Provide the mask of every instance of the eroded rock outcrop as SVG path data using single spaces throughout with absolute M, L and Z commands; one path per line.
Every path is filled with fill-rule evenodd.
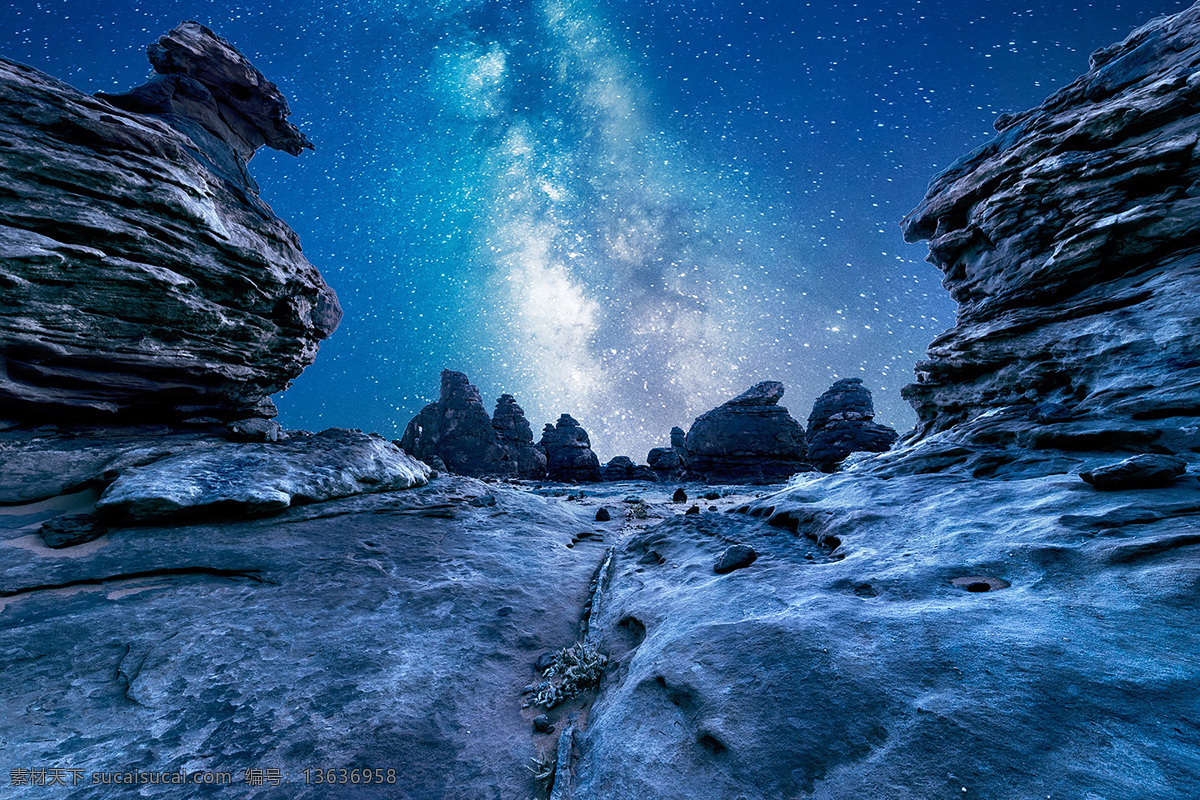
M 263 76 L 235 47 L 198 22 L 184 22 L 147 48 L 147 55 L 156 74 L 148 83 L 124 93 L 97 93 L 97 97 L 127 111 L 159 117 L 191 139 L 213 162 L 214 171 L 248 187 L 256 186 L 244 167 L 260 146 L 266 146 L 295 156 L 314 145 L 287 119 L 291 111 L 279 88 Z
M 342 314 L 335 295 L 305 258 L 296 235 L 257 197 L 244 165 L 260 144 L 297 153 L 308 141 L 286 121 L 287 106 L 279 92 L 230 45 L 195 23 L 185 23 L 151 48 L 152 62 L 163 75 L 128 96 L 91 97 L 34 69 L 0 59 L 0 280 L 5 310 L 0 319 L 0 415 L 25 420 L 63 415 L 167 420 L 206 417 L 230 420 L 274 414 L 267 396 L 286 387 L 314 358 L 320 341 L 333 332 Z
M 679 480 L 685 476 L 687 464 L 686 434 L 680 427 L 673 427 L 670 432 L 671 447 L 657 447 L 650 450 L 647 456 L 647 465 L 663 480 Z
M 711 482 L 740 483 L 770 483 L 783 481 L 795 473 L 811 469 L 806 460 L 805 431 L 779 402 L 784 393 L 784 385 L 776 381 L 766 381 L 755 385 L 739 396 L 697 418 L 687 433 L 688 470 L 691 474 Z
M 435 456 L 439 457 L 450 471 L 468 476 L 516 476 L 519 464 L 501 445 L 501 441 L 483 404 L 481 395 L 464 373 L 443 369 L 439 400 L 426 406 L 408 423 L 400 444 L 405 451 L 421 460 Z
M 335 428 L 310 436 L 293 436 L 283 443 L 234 443 L 203 447 L 191 447 L 143 466 L 124 469 L 99 498 L 96 509 L 103 517 L 136 522 L 187 517 L 191 521 L 202 515 L 259 516 L 279 512 L 294 504 L 314 503 L 369 492 L 391 491 L 423 485 L 429 480 L 430 468 L 379 436 Z
M 854 452 L 885 452 L 896 442 L 897 435 L 894 429 L 875 422 L 872 395 L 859 378 L 850 378 L 837 381 L 816 401 L 807 423 L 807 459 L 824 472 L 832 471 L 841 461 Z
M 1070 471 L 1089 461 L 1087 453 L 1118 451 L 1200 452 L 1200 313 L 1200 199 L 1194 190 L 1200 179 L 1200 34 L 1200 6 L 1154 22 L 1091 57 L 1091 71 L 1031 111 L 997 119 L 997 137 L 934 179 L 923 202 L 903 222 L 907 241 L 930 240 L 930 261 L 945 273 L 944 284 L 958 303 L 957 325 L 935 339 L 905 395 L 918 412 L 918 435 L 946 451 L 945 459 L 980 474 L 1021 474 L 1027 464 L 1036 471 Z
M 492 427 L 496 432 L 500 445 L 509 454 L 509 459 L 517 465 L 517 475 L 522 478 L 541 479 L 547 475 L 546 453 L 534 445 L 532 429 L 521 406 L 517 404 L 513 395 L 505 393 L 498 397 L 492 419 Z
M 595 482 L 601 479 L 599 462 L 598 458 L 591 448 L 588 434 L 574 418 L 564 412 L 555 425 L 546 424 L 538 446 L 547 455 L 548 473 L 550 480 L 564 482 Z
M 654 470 L 646 465 L 636 465 L 629 456 L 616 456 L 608 462 L 600 467 L 601 480 L 610 482 L 623 481 L 657 481 L 658 477 Z

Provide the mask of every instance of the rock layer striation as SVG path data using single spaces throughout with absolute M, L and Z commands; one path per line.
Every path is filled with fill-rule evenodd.
M 319 343 L 333 331 L 342 316 L 337 297 L 303 255 L 297 235 L 260 200 L 244 163 L 261 143 L 295 153 L 308 141 L 286 121 L 287 107 L 280 93 L 231 46 L 201 26 L 186 22 L 150 49 L 156 69 L 169 71 L 142 93 L 166 98 L 158 105 L 92 97 L 31 68 L 0 58 L 0 287 L 5 313 L 0 318 L 0 414 L 21 420 L 57 416 L 178 420 L 201 416 L 232 420 L 274 413 L 267 396 L 286 387 L 315 357 Z
M 1041 461 L 1039 468 L 1066 471 L 1079 465 L 1082 454 L 1109 451 L 1200 452 L 1200 318 L 1200 196 L 1200 5 L 1149 23 L 1122 42 L 1092 54 L 1089 72 L 1033 110 L 997 119 L 998 136 L 936 177 L 922 203 L 903 222 L 907 241 L 930 240 L 930 259 L 944 274 L 944 285 L 958 303 L 957 324 L 930 344 L 928 359 L 917 366 L 917 381 L 903 392 L 918 412 L 918 438 L 939 437 L 942 446 L 964 449 L 962 461 L 981 474 L 995 473 L 1003 461 Z

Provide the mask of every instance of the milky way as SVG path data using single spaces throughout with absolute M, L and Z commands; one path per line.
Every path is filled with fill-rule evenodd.
M 1188 6 L 1169 0 L 968 4 L 935 0 L 836 3 L 592 0 L 284 2 L 17 2 L 0 11 L 0 52 L 91 91 L 135 86 L 146 76 L 143 46 L 186 16 L 207 23 L 243 50 L 291 98 L 295 121 L 318 145 L 301 159 L 263 152 L 250 164 L 269 202 L 300 234 L 308 255 L 340 294 L 348 316 L 310 369 L 278 401 L 285 425 L 313 428 L 344 424 L 397 436 L 413 413 L 435 396 L 440 368 L 464 369 L 488 398 L 514 392 L 536 428 L 568 411 L 588 429 L 602 458 L 625 452 L 639 460 L 678 426 L 760 379 L 782 379 L 793 414 L 803 420 L 817 395 L 838 377 L 861 376 L 875 393 L 880 420 L 904 429 L 914 417 L 898 394 L 930 340 L 953 321 L 953 308 L 922 248 L 902 244 L 897 226 L 935 172 L 989 137 L 996 114 L 1031 107 L 1086 68 L 1087 52 L 1116 40 L 1148 18 Z
M 567 410 L 616 444 L 645 445 L 687 415 L 735 387 L 730 366 L 742 364 L 751 345 L 734 339 L 760 290 L 738 285 L 736 303 L 722 296 L 748 267 L 722 249 L 714 217 L 724 216 L 696 203 L 708 191 L 654 127 L 646 110 L 648 94 L 633 62 L 616 48 L 606 27 L 584 4 L 552 0 L 535 4 L 509 24 L 460 40 L 441 53 L 436 86 L 464 119 L 465 135 L 482 146 L 488 198 L 479 230 L 478 258 L 488 265 L 499 319 L 497 356 L 509 365 L 507 377 L 523 390 L 523 400 L 537 419 Z

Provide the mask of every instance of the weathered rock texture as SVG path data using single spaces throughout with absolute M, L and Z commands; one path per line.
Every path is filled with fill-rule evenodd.
M 853 452 L 885 452 L 894 444 L 897 438 L 896 430 L 875 422 L 872 394 L 857 377 L 836 381 L 815 403 L 807 424 L 807 438 L 808 460 L 827 473 Z
M 97 93 L 98 97 L 125 110 L 162 117 L 206 149 L 213 136 L 228 148 L 211 155 L 223 161 L 228 149 L 244 167 L 261 145 L 296 155 L 314 146 L 287 118 L 291 111 L 279 88 L 269 81 L 230 44 L 199 23 L 186 21 L 147 48 L 147 55 L 157 75 L 146 84 L 125 93 Z M 241 177 L 244 183 L 252 183 L 243 169 Z
M 534 445 L 532 429 L 521 406 L 517 404 L 513 395 L 505 393 L 498 397 L 492 419 L 492 425 L 498 437 L 500 446 L 508 453 L 509 459 L 517 465 L 517 473 L 521 478 L 540 479 L 546 477 L 547 467 L 545 453 Z
M 784 393 L 783 383 L 767 381 L 755 385 L 739 396 L 697 418 L 687 433 L 688 471 L 699 478 L 712 482 L 739 483 L 769 483 L 781 481 L 798 472 L 808 470 L 804 428 L 778 403 Z
M 461 475 L 511 477 L 517 475 L 519 462 L 503 445 L 483 404 L 481 395 L 464 373 L 443 369 L 439 400 L 426 406 L 408 423 L 400 444 L 405 451 L 419 459 L 438 456 L 450 471 Z
M 591 633 L 613 663 L 590 714 L 574 776 L 576 796 L 597 800 L 705 800 L 805 798 L 1123 798 L 1190 797 L 1200 795 L 1200 695 L 1192 690 L 1200 680 L 1200 607 L 1195 602 L 1200 487 L 1192 476 L 1169 488 L 1115 493 L 1098 492 L 1071 474 L 999 481 L 952 475 L 910 475 L 883 480 L 852 471 L 824 476 L 744 508 L 752 515 L 704 514 L 671 519 L 622 541 L 602 579 L 605 597 L 594 605 Z M 715 576 L 714 565 L 734 542 L 752 547 L 758 556 L 749 567 Z
M 532 798 L 535 790 L 527 764 L 554 739 L 530 732 L 539 709 L 521 709 L 520 694 L 540 656 L 575 642 L 590 580 L 606 548 L 600 537 L 574 542 L 574 532 L 593 529 L 593 510 L 455 476 L 404 492 L 376 494 L 289 509 L 279 516 L 253 521 L 116 528 L 92 542 L 56 551 L 43 546 L 36 531 L 54 508 L 8 508 L 0 517 L 0 662 L 7 686 L 0 693 L 0 740 L 11 763 L 85 768 L 83 782 L 62 793 L 83 800 L 124 796 L 111 785 L 90 785 L 91 772 L 213 770 L 233 773 L 232 797 L 293 800 L 346 796 L 369 798 Z M 382 784 L 344 789 L 305 783 L 302 771 L 318 767 L 384 769 Z M 212 785 L 142 785 L 136 795 L 171 800 L 214 797 Z M 290 783 L 247 784 L 245 771 L 265 768 L 290 773 Z M 5 771 L 3 797 L 23 800 L 46 796 L 47 786 L 12 786 Z M 495 505 L 475 508 L 468 500 L 487 492 Z M 554 725 L 572 708 L 549 711 Z
M 675 480 L 682 479 L 686 472 L 687 463 L 686 434 L 680 427 L 673 427 L 670 433 L 671 447 L 657 447 L 650 450 L 647 456 L 647 464 L 662 480 Z
M 82 427 L 42 430 L 17 429 L 0 432 L 0 506 L 30 503 L 85 490 L 99 490 L 108 485 L 125 469 L 144 465 L 194 447 L 209 447 L 224 443 L 222 438 L 208 434 L 172 431 L 164 426 L 142 426 L 128 428 Z
M 1113 491 L 1160 488 L 1169 486 L 1186 473 L 1187 463 L 1183 458 L 1159 454 L 1144 454 L 1129 458 L 1116 464 L 1107 465 L 1080 473 L 1080 477 L 1089 484 L 1102 491 Z
M 296 235 L 257 197 L 243 165 L 260 143 L 295 153 L 308 142 L 286 121 L 287 107 L 279 93 L 227 43 L 195 23 L 185 23 L 150 49 L 156 69 L 169 73 L 130 95 L 107 102 L 84 94 L 33 69 L 0 59 L 0 285 L 5 313 L 0 317 L 0 414 L 25 420 L 58 414 L 177 419 L 204 415 L 229 420 L 274 413 L 267 396 L 286 387 L 314 358 L 319 342 L 334 330 L 342 314 L 335 295 L 303 255 Z
M 1119 450 L 1200 451 L 1200 232 L 1200 157 L 1200 5 L 1179 14 L 1149 23 L 1122 42 L 1094 53 L 1088 73 L 1032 111 L 999 118 L 997 137 L 935 178 L 923 202 L 903 222 L 907 240 L 930 239 L 930 260 L 945 273 L 944 284 L 959 304 L 957 324 L 936 339 L 905 395 L 917 410 L 919 438 L 941 433 L 940 445 L 961 450 L 958 461 L 986 475 L 1006 459 L 1042 461 L 1041 468 L 1064 472 L 1079 465 L 1078 453 Z
M 399 490 L 426 484 L 431 469 L 379 436 L 335 428 L 310 436 L 293 437 L 283 443 L 233 443 L 208 447 L 194 447 L 143 466 L 126 469 L 107 487 L 96 505 L 103 517 L 138 522 L 215 514 L 253 516 L 275 513 L 295 504 L 319 502 L 364 493 Z
M 591 450 L 590 441 L 587 433 L 574 418 L 567 414 L 562 414 L 555 425 L 546 424 L 538 445 L 546 454 L 547 458 L 549 479 L 562 482 L 595 482 L 601 479 L 598 456 Z

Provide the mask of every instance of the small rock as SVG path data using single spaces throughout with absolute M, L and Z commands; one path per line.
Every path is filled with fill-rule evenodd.
M 539 673 L 544 671 L 554 664 L 555 660 L 555 652 L 551 651 L 547 651 L 540 656 L 535 663 L 535 668 Z
M 701 495 L 702 498 L 708 500 L 715 500 L 719 499 L 721 495 L 718 491 L 710 490 Z
M 678 488 L 672 496 L 672 503 L 685 503 L 688 499 L 688 495 L 682 488 Z
M 713 512 L 719 511 L 718 510 L 718 509 L 715 505 L 711 505 L 708 507 L 708 511 Z
M 714 573 L 725 574 L 749 566 L 757 559 L 758 555 L 755 549 L 747 544 L 733 544 L 726 549 L 714 566 Z
M 700 514 L 700 510 L 698 505 L 693 505 L 685 511 L 685 515 L 696 515 Z
M 1186 460 L 1175 456 L 1155 454 L 1141 454 L 1117 463 L 1079 474 L 1082 479 L 1099 490 L 1106 491 L 1158 488 L 1168 486 L 1186 471 Z
M 108 529 L 99 523 L 93 514 L 73 514 L 60 516 L 43 523 L 38 533 L 44 544 L 49 548 L 58 549 L 79 545 L 94 540 L 107 533 Z
M 476 497 L 469 500 L 469 505 L 476 507 L 491 507 L 495 506 L 497 502 L 495 496 L 489 494 Z
M 541 714 L 533 719 L 533 725 L 535 732 L 544 734 L 553 732 L 554 728 L 546 714 Z
M 610 521 L 611 517 L 609 511 L 605 508 L 602 507 L 597 511 L 595 516 L 595 520 L 599 522 L 603 522 Z

